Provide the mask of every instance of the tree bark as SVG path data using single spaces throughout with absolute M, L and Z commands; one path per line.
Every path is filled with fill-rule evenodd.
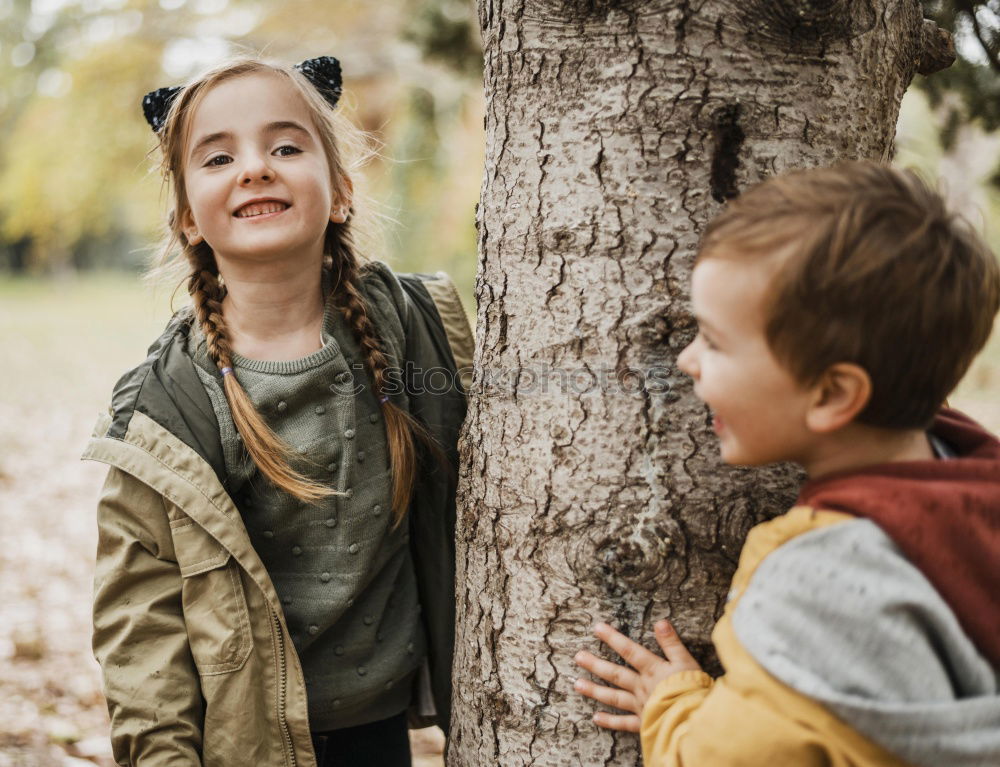
M 590 720 L 595 706 L 572 691 L 575 651 L 598 646 L 589 633 L 595 620 L 607 619 L 652 648 L 652 620 L 669 616 L 697 657 L 718 672 L 708 635 L 723 606 L 743 538 L 751 526 L 788 508 L 799 478 L 789 467 L 738 471 L 721 465 L 707 413 L 673 360 L 695 333 L 686 291 L 700 231 L 721 204 L 752 182 L 785 169 L 860 157 L 889 159 L 900 100 L 924 52 L 920 4 L 911 0 L 480 0 L 487 101 L 486 168 L 479 211 L 478 331 L 475 378 L 464 438 L 459 499 L 458 570 L 459 620 L 454 671 L 455 695 L 448 763 L 453 767 L 533 765 L 632 765 L 640 762 L 637 737 L 598 730 Z

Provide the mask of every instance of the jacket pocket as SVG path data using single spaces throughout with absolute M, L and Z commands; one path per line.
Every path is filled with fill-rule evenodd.
M 238 565 L 231 557 L 230 553 L 197 524 L 188 520 L 178 520 L 171 523 L 174 548 L 182 579 L 182 606 L 191 653 L 201 675 L 225 674 L 239 669 L 245 664 L 252 650 L 252 642 L 248 609 Z

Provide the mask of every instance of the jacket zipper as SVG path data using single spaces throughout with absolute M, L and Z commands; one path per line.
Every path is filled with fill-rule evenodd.
M 279 696 L 279 703 L 278 708 L 279 722 L 285 741 L 292 766 L 296 765 L 297 761 L 292 739 L 285 715 L 287 685 L 286 662 L 284 640 L 280 620 L 277 615 L 272 612 L 274 623 L 277 633 L 280 665 Z

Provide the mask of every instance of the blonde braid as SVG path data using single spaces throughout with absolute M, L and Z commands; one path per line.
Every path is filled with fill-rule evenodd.
M 291 449 L 265 422 L 232 371 L 232 346 L 223 316 L 222 306 L 225 290 L 219 283 L 216 265 L 210 251 L 198 253 L 197 248 L 190 248 L 189 258 L 193 268 L 188 285 L 200 326 L 206 338 L 208 355 L 223 373 L 223 389 L 229 405 L 234 424 L 252 460 L 264 476 L 280 489 L 305 502 L 313 502 L 338 493 L 327 486 L 309 479 L 291 466 Z
M 225 289 L 219 284 L 218 275 L 214 268 L 214 262 L 209 265 L 202 265 L 189 276 L 188 288 L 200 326 L 206 338 L 209 355 L 219 368 L 231 366 L 232 349 L 222 312 L 222 301 L 225 296 Z
M 356 282 L 357 276 L 355 270 L 342 274 L 338 294 L 338 308 L 351 329 L 363 353 L 366 366 L 374 380 L 376 395 L 380 398 L 384 395 L 386 370 L 389 366 L 389 362 L 382 349 L 378 333 L 368 315 L 365 303 Z
M 373 379 L 375 396 L 379 401 L 385 422 L 387 442 L 393 481 L 392 507 L 394 527 L 398 526 L 405 517 L 417 477 L 418 459 L 415 437 L 421 441 L 439 461 L 443 460 L 443 454 L 430 432 L 407 412 L 390 401 L 385 394 L 389 361 L 383 350 L 376 328 L 369 318 L 365 301 L 358 285 L 360 277 L 357 260 L 351 247 L 347 225 L 341 225 L 335 251 L 339 271 L 338 280 L 334 288 L 334 302 L 354 336 L 361 350 L 365 367 Z

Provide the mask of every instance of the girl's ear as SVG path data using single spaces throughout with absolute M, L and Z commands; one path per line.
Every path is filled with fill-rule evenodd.
M 180 227 L 186 238 L 190 246 L 195 246 L 201 243 L 205 239 L 201 236 L 190 209 L 186 208 L 181 214 L 180 221 Z
M 336 190 L 332 203 L 330 219 L 333 223 L 342 224 L 346 222 L 350 215 L 353 196 L 353 183 L 348 175 L 345 174 L 341 176 L 340 183 L 341 188 Z
M 833 432 L 849 424 L 864 408 L 871 398 L 872 388 L 870 376 L 862 367 L 853 363 L 837 363 L 827 369 L 813 388 L 814 395 L 806 413 L 806 423 L 809 429 L 815 433 L 821 434 Z

